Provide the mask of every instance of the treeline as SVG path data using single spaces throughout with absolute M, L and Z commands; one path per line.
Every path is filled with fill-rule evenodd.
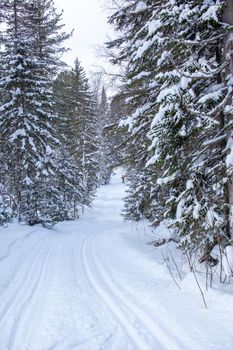
M 102 86 L 93 91 L 78 60 L 76 60 L 73 69 L 67 69 L 60 59 L 65 50 L 64 42 L 71 36 L 63 31 L 62 15 L 57 13 L 52 0 L 7 0 L 0 3 L 1 34 L 0 69 L 0 221 L 1 225 L 17 216 L 19 222 L 24 222 L 31 225 L 39 223 L 50 224 L 61 220 L 78 218 L 80 208 L 91 203 L 96 187 L 101 183 L 108 183 L 111 171 L 111 163 L 109 156 L 110 141 L 104 130 L 105 125 L 110 124 L 110 110 L 105 91 Z
M 212 265 L 218 262 L 211 254 L 215 246 L 223 247 L 232 244 L 233 230 L 233 141 L 232 137 L 233 119 L 233 33 L 233 6 L 231 1 L 198 0 L 188 1 L 121 0 L 109 21 L 118 32 L 117 38 L 108 43 L 108 49 L 113 50 L 112 62 L 125 68 L 122 87 L 118 96 L 126 110 L 125 117 L 120 123 L 121 133 L 124 137 L 125 164 L 127 168 L 129 188 L 125 204 L 125 218 L 138 220 L 146 216 L 154 226 L 165 220 L 169 226 L 175 229 L 180 247 L 186 252 L 198 254 L 200 260 Z

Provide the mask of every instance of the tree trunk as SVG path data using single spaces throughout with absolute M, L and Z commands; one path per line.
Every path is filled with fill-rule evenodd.
M 223 22 L 225 22 L 225 23 L 233 25 L 233 1 L 231 0 L 226 0 L 226 5 L 223 15 Z
M 230 60 L 227 72 L 225 73 L 233 75 L 233 34 L 230 30 L 226 37 L 225 44 L 225 59 Z M 233 176 L 231 176 L 231 178 L 228 183 L 228 187 L 229 209 L 229 224 L 228 226 L 229 232 L 226 233 L 231 237 L 228 238 L 233 238 Z M 223 22 L 227 23 L 228 24 L 233 25 L 233 1 L 231 0 L 226 0 L 226 6 L 222 16 Z M 229 130 L 228 132 L 227 143 L 228 147 L 233 147 L 233 130 Z M 232 117 L 231 115 L 227 116 L 226 114 L 226 122 L 229 122 Z M 232 97 L 229 101 L 229 104 L 232 104 Z

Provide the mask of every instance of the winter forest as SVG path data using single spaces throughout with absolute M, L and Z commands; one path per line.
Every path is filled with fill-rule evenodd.
M 0 297 L 3 301 L 0 311 L 0 350 L 101 350 L 232 350 L 233 338 L 230 326 L 233 320 L 233 277 L 233 0 L 107 0 L 108 22 L 114 34 L 103 45 L 102 50 L 108 62 L 106 69 L 88 75 L 78 56 L 70 67 L 63 58 L 68 49 L 67 42 L 74 33 L 66 30 L 63 17 L 54 0 L 0 0 Z M 211 325 L 220 331 L 213 336 Z M 172 304 L 177 299 L 178 307 Z
M 90 204 L 98 184 L 108 182 L 110 173 L 110 161 L 108 161 L 108 140 L 104 133 L 103 129 L 110 119 L 110 112 L 104 88 L 100 92 L 97 85 L 95 90 L 91 90 L 87 78 L 77 58 L 72 69 L 67 69 L 61 59 L 61 55 L 67 49 L 62 45 L 71 34 L 64 33 L 61 15 L 56 13 L 53 1 L 1 1 L 1 11 L 2 27 L 1 38 L 2 42 L 1 63 L 2 71 L 0 79 L 1 93 L 1 191 L 1 220 L 2 224 L 14 217 L 31 225 L 42 223 L 53 223 L 63 220 L 74 219 L 78 217 L 81 206 Z

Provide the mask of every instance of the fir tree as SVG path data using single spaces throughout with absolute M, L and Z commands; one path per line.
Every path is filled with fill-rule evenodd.
M 110 146 L 111 142 L 107 130 L 108 126 L 110 122 L 109 107 L 105 90 L 105 88 L 103 87 L 99 104 L 98 105 L 98 112 L 97 114 L 99 134 L 98 136 L 99 140 L 98 145 L 99 143 L 98 149 L 99 157 L 98 155 L 99 169 L 99 184 L 105 184 L 109 183 L 110 178 L 111 174 L 111 169 L 112 161 L 110 152 Z
M 61 45 L 69 35 L 61 32 L 61 15 L 57 15 L 52 1 L 29 1 L 16 0 L 8 2 L 4 10 L 4 14 L 6 29 L 3 34 L 4 48 L 0 56 L 2 71 L 0 83 L 2 98 L 0 127 L 2 136 L 1 141 L 2 150 L 4 157 L 4 171 L 8 172 L 7 184 L 17 203 L 17 213 L 19 221 L 24 220 L 32 224 L 50 217 L 51 207 L 55 207 L 61 200 L 57 190 L 52 184 L 51 178 L 57 176 L 56 155 L 55 149 L 59 146 L 54 127 L 54 122 L 56 118 L 54 111 L 52 93 L 52 79 L 60 64 L 57 56 L 65 50 Z
M 90 90 L 86 76 L 84 71 L 80 64 L 79 60 L 77 59 L 74 67 L 72 70 L 63 72 L 59 75 L 55 83 L 54 92 L 56 97 L 58 112 L 63 116 L 64 120 L 61 126 L 62 131 L 65 135 L 68 149 L 75 162 L 77 168 L 82 179 L 83 188 L 85 192 L 83 195 L 83 204 L 90 204 L 98 182 L 99 167 L 98 160 L 98 132 L 97 109 L 97 102 Z
M 110 140 L 110 152 L 113 166 L 118 166 L 124 164 L 125 156 L 125 151 L 127 139 L 127 131 L 123 128 L 119 129 L 119 124 L 122 118 L 127 115 L 129 110 L 129 106 L 126 102 L 124 94 L 121 90 L 117 95 L 113 96 L 110 103 L 110 108 L 109 115 L 110 123 L 107 128 L 107 133 Z
M 111 21 L 122 34 L 119 38 L 109 44 L 109 48 L 114 47 L 117 52 L 115 63 L 127 62 L 125 89 L 128 95 L 128 101 L 132 109 L 129 116 L 120 124 L 128 129 L 128 137 L 130 148 L 126 148 L 129 167 L 137 170 L 131 183 L 131 190 L 126 214 L 134 210 L 130 203 L 135 206 L 133 199 L 141 198 L 146 193 L 143 207 L 136 205 L 137 211 L 156 222 L 166 219 L 172 220 L 173 226 L 178 228 L 182 247 L 189 250 L 198 249 L 204 258 L 211 263 L 210 251 L 209 247 L 229 239 L 231 235 L 230 228 L 231 194 L 231 139 L 227 130 L 231 130 L 231 111 L 232 95 L 230 67 L 232 60 L 229 48 L 231 27 L 223 23 L 226 2 L 184 1 L 153 1 L 125 1 L 125 5 L 112 16 Z M 142 184 L 146 181 L 146 187 Z
M 154 80 L 156 64 L 154 58 L 157 52 L 155 46 L 151 46 L 151 51 L 147 49 L 146 35 L 148 34 L 147 24 L 151 15 L 159 6 L 150 1 L 144 2 L 132 1 L 124 6 L 114 14 L 110 20 L 122 34 L 119 38 L 109 44 L 109 48 L 113 48 L 117 51 L 116 58 L 113 63 L 125 63 L 127 66 L 125 79 L 123 87 L 117 99 L 123 102 L 123 108 L 121 108 L 121 112 L 123 119 L 120 124 L 123 142 L 121 144 L 124 148 L 124 163 L 127 164 L 127 170 L 130 189 L 126 201 L 126 209 L 125 214 L 127 218 L 134 218 L 134 211 L 131 207 L 130 202 L 136 208 L 135 215 L 137 219 L 143 215 L 150 216 L 150 181 L 145 182 L 143 174 L 148 160 L 148 151 L 150 140 L 148 136 L 154 107 L 156 109 L 156 86 L 154 86 Z

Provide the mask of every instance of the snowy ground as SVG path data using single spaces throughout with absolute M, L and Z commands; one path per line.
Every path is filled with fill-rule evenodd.
M 125 188 L 121 183 L 119 173 L 113 177 L 111 184 L 100 189 L 92 210 L 87 211 L 78 222 L 66 222 L 58 225 L 52 230 L 15 225 L 0 231 L 0 350 L 129 350 L 133 349 L 148 350 L 233 350 L 233 297 L 229 285 L 224 292 L 217 287 L 207 293 L 208 310 L 204 308 L 201 297 L 192 275 L 188 275 L 181 284 L 181 291 L 176 287 L 161 257 L 161 250 L 145 244 L 151 237 L 151 232 L 142 224 L 138 225 L 123 222 L 120 214 Z

